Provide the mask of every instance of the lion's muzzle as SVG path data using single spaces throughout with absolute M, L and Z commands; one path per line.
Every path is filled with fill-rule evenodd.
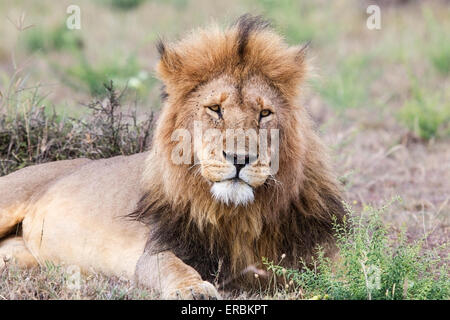
M 202 162 L 202 175 L 209 180 L 213 182 L 211 189 L 212 194 L 215 199 L 228 205 L 245 205 L 254 201 L 254 196 L 255 188 L 263 184 L 266 180 L 270 173 L 270 168 L 261 164 L 258 159 L 258 155 L 244 154 L 240 154 L 224 151 L 222 161 L 218 160 L 207 160 Z

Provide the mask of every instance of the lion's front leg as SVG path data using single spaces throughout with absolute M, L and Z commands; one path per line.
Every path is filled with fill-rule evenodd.
M 165 251 L 157 254 L 153 254 L 146 252 L 141 256 L 137 264 L 136 271 L 136 282 L 150 288 L 156 289 L 160 291 L 164 299 L 221 299 L 220 295 L 216 289 L 211 283 L 204 281 L 196 270 L 185 263 L 170 251 Z

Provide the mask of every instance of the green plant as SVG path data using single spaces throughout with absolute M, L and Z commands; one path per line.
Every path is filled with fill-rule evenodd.
M 65 25 L 61 25 L 48 30 L 36 27 L 26 31 L 24 39 L 25 46 L 28 51 L 33 52 L 40 50 L 44 52 L 68 50 L 68 51 L 81 49 L 83 46 L 83 42 L 79 32 L 73 30 L 69 30 Z
M 122 95 L 115 90 L 111 82 L 105 86 L 103 93 L 104 99 L 95 101 L 87 106 L 91 114 L 83 119 L 61 118 L 54 113 L 49 115 L 39 103 L 40 99 L 34 94 L 32 99 L 20 103 L 22 108 L 15 111 L 0 114 L 0 175 L 4 175 L 21 168 L 34 164 L 83 157 L 94 159 L 106 158 L 118 155 L 127 155 L 145 151 L 150 141 L 153 128 L 153 112 L 138 121 L 136 109 L 128 113 L 123 112 L 120 103 Z
M 329 15 L 331 11 L 324 9 L 320 3 L 314 2 L 309 2 L 294 0 L 259 0 L 257 2 L 261 7 L 265 17 L 269 17 L 285 36 L 289 42 L 295 44 L 305 43 L 312 40 L 316 44 L 325 41 L 329 42 L 334 36 L 337 30 L 336 26 L 332 27 L 330 24 L 324 22 L 332 20 Z
M 430 50 L 430 58 L 433 65 L 441 74 L 446 75 L 450 74 L 450 37 L 447 37 L 442 40 L 438 41 Z
M 429 39 L 426 49 L 428 53 L 430 61 L 437 71 L 443 75 L 450 75 L 450 36 L 447 30 L 448 26 L 437 21 L 432 11 L 428 8 L 424 8 L 423 14 L 426 22 L 427 31 Z
M 88 91 L 91 95 L 98 96 L 104 92 L 103 84 L 112 81 L 121 87 L 129 86 L 128 87 L 135 90 L 142 97 L 147 95 L 149 89 L 157 82 L 154 78 L 150 77 L 148 73 L 140 68 L 139 62 L 135 56 L 131 56 L 126 59 L 116 59 L 105 60 L 95 66 L 88 61 L 84 55 L 80 53 L 78 56 L 78 63 L 60 72 L 61 76 L 66 83 L 73 87 Z M 62 68 L 53 64 L 55 70 L 59 70 Z
M 307 21 L 308 13 L 311 9 L 305 6 L 301 6 L 298 2 L 290 0 L 282 0 L 280 1 L 268 0 L 259 1 L 263 7 L 266 14 L 276 21 L 279 26 L 284 32 L 289 40 L 294 43 L 299 43 L 308 41 L 314 38 L 317 30 L 314 25 L 308 19 Z
M 358 216 L 352 211 L 351 207 L 347 205 L 350 216 L 346 226 L 335 226 L 339 258 L 333 259 L 324 256 L 322 248 L 318 248 L 318 253 L 311 263 L 303 263 L 303 270 L 286 269 L 267 260 L 263 261 L 266 266 L 275 276 L 282 277 L 291 282 L 293 289 L 302 292 L 303 298 L 352 299 L 450 299 L 450 279 L 448 267 L 448 257 L 440 257 L 438 249 L 427 249 L 423 248 L 424 238 L 410 242 L 406 237 L 404 232 L 400 232 L 396 240 L 390 237 L 387 229 L 382 220 L 382 214 L 388 206 L 376 209 L 367 205 L 363 210 L 362 214 Z
M 368 80 L 372 74 L 369 68 L 370 58 L 369 56 L 350 56 L 337 64 L 337 70 L 329 77 L 320 82 L 313 82 L 313 85 L 323 98 L 334 108 L 339 111 L 342 111 L 348 108 L 358 108 L 363 107 L 367 100 L 369 93 L 368 83 L 370 83 Z
M 58 51 L 66 50 L 70 52 L 74 60 L 70 67 L 64 67 L 55 62 L 49 61 L 52 67 L 65 83 L 75 88 L 87 91 L 92 95 L 97 96 L 101 95 L 104 91 L 103 84 L 112 81 L 121 87 L 127 86 L 131 89 L 135 90 L 141 97 L 146 97 L 150 88 L 156 84 L 156 80 L 140 67 L 137 57 L 132 55 L 125 59 L 118 57 L 103 60 L 103 62 L 95 65 L 88 61 L 82 49 L 83 45 L 82 40 L 77 32 L 66 28 L 65 26 L 61 26 L 49 31 L 38 29 L 30 30 L 25 39 L 26 48 L 30 51 L 34 51 L 41 50 L 46 53 L 53 50 Z
M 134 9 L 141 5 L 142 3 L 146 1 L 147 0 L 100 0 L 110 5 L 114 8 L 122 10 L 129 10 Z
M 428 140 L 434 137 L 445 136 L 450 136 L 450 104 L 448 100 L 443 101 L 442 97 L 438 94 L 429 92 L 425 93 L 423 89 L 419 87 L 416 81 L 414 81 L 411 88 L 411 97 L 406 102 L 398 114 L 399 119 L 417 136 L 423 139 Z

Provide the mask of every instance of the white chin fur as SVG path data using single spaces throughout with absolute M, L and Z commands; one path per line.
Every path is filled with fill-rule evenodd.
M 250 186 L 243 182 L 230 180 L 226 181 L 218 182 L 214 183 L 211 189 L 211 192 L 214 198 L 215 199 L 228 205 L 233 204 L 236 206 L 241 205 L 245 205 L 254 201 L 254 196 L 253 190 Z

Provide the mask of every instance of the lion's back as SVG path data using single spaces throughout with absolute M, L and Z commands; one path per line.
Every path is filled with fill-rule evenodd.
M 78 265 L 86 269 L 93 267 L 106 273 L 115 273 L 118 269 L 125 275 L 131 277 L 134 271 L 134 266 L 144 247 L 148 228 L 138 222 L 128 220 L 124 217 L 133 210 L 141 195 L 140 179 L 147 154 L 143 153 L 126 157 L 122 156 L 94 161 L 83 166 L 74 172 L 56 181 L 42 194 L 32 204 L 23 222 L 23 237 L 28 247 L 35 257 L 42 261 L 46 260 Z

